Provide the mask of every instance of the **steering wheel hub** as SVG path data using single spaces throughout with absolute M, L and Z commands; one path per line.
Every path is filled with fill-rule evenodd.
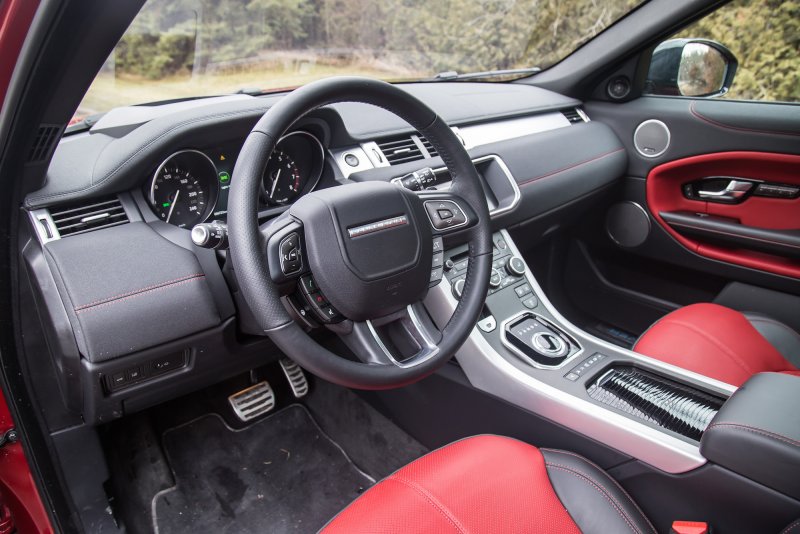
M 358 321 L 381 317 L 397 311 L 423 298 L 428 287 L 432 260 L 432 232 L 421 201 L 413 192 L 381 181 L 330 188 L 307 195 L 292 206 L 290 215 L 302 222 L 305 231 L 306 250 L 311 270 L 317 283 L 328 300 L 347 318 Z

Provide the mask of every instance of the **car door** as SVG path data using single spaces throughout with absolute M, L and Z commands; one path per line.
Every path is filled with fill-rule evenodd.
M 619 88 L 619 75 L 609 76 L 585 107 L 590 118 L 611 125 L 628 150 L 629 160 L 628 175 L 614 204 L 584 225 L 569 255 L 568 291 L 575 293 L 594 288 L 594 297 L 576 295 L 583 308 L 637 335 L 662 314 L 692 302 L 713 301 L 744 311 L 763 312 L 800 330 L 800 183 L 800 96 L 797 83 L 800 66 L 793 29 L 798 12 L 788 1 L 777 7 L 757 2 L 737 2 L 723 7 L 642 55 L 638 75 L 647 78 L 636 97 L 636 81 L 629 94 Z M 717 88 L 686 88 L 687 70 L 680 61 L 705 44 L 717 50 L 725 61 Z M 752 42 L 775 41 L 773 48 L 752 54 L 741 40 L 760 28 L 764 30 Z M 660 72 L 671 48 L 673 53 L 671 76 Z M 709 64 L 700 62 L 701 78 Z M 787 75 L 796 81 L 786 84 Z

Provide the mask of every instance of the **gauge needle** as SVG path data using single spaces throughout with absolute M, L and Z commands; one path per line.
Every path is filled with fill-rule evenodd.
M 269 194 L 269 198 L 272 199 L 279 179 L 280 173 L 282 172 L 282 168 L 280 168 L 276 174 L 273 180 L 273 183 Z
M 177 190 L 171 206 L 166 219 L 166 221 L 168 224 L 170 220 L 172 215 L 180 193 L 180 190 Z

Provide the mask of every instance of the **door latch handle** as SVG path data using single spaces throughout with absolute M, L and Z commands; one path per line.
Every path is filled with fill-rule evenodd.
M 734 201 L 738 200 L 747 194 L 754 186 L 753 182 L 741 180 L 731 179 L 723 189 L 717 190 L 706 190 L 698 188 L 696 192 L 697 196 L 704 199 L 723 201 Z

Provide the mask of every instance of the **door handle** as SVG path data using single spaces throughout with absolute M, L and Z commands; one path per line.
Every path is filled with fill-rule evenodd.
M 696 191 L 697 196 L 704 199 L 723 201 L 736 201 L 745 196 L 754 186 L 754 182 L 734 179 L 730 179 L 725 187 L 719 190 L 706 190 L 698 187 Z

